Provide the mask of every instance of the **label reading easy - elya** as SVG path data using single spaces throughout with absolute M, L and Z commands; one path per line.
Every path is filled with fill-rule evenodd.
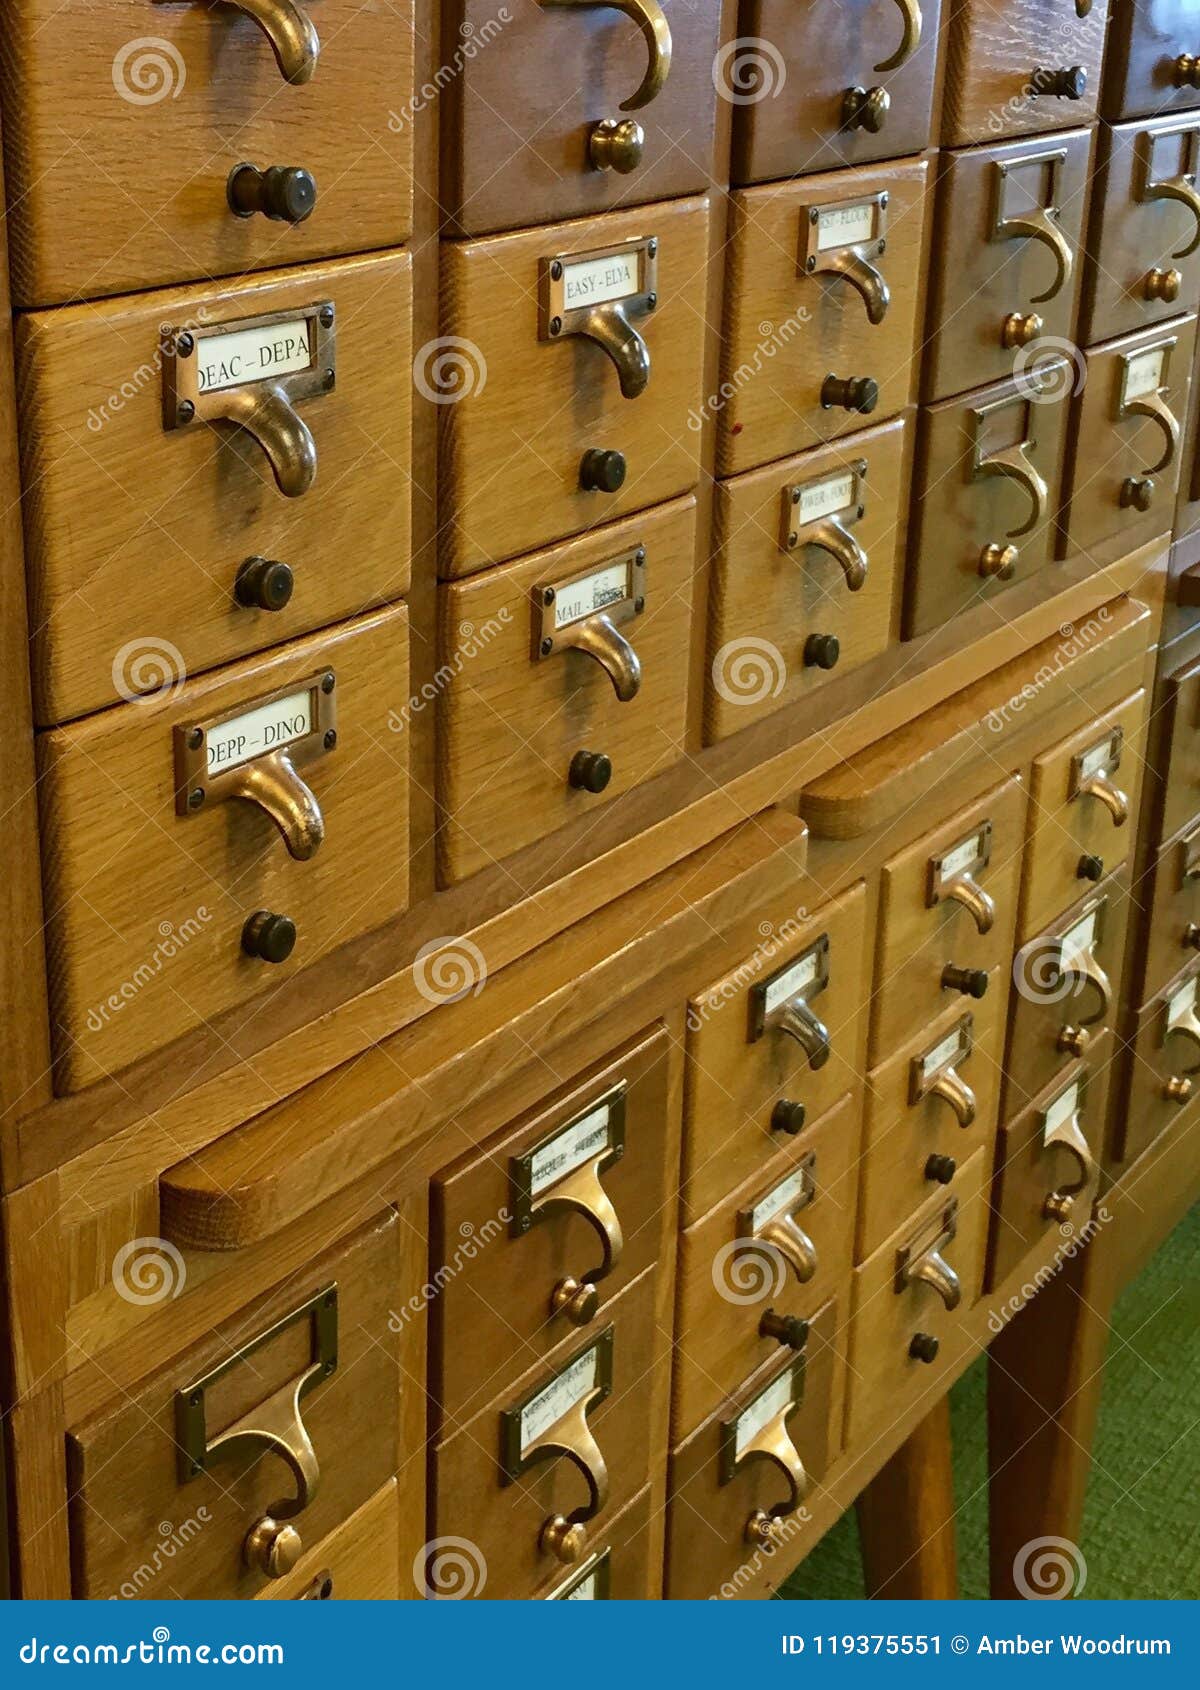
M 605 1102 L 570 1124 L 534 1152 L 530 1160 L 530 1195 L 535 1198 L 551 1185 L 609 1147 L 611 1106 Z
M 258 756 L 304 737 L 313 730 L 311 689 L 306 688 L 295 693 L 255 707 L 208 730 L 206 744 L 208 774 L 212 776 L 249 761 Z
M 626 598 L 629 593 L 629 567 L 626 560 L 616 564 L 608 565 L 589 575 L 556 590 L 555 605 L 555 628 L 563 628 Z
M 520 1411 L 520 1452 L 523 1457 L 535 1441 L 596 1388 L 598 1374 L 598 1350 L 593 1346 L 558 1375 Z
M 201 395 L 308 369 L 313 364 L 312 317 L 299 315 L 294 320 L 225 332 L 200 338 L 197 350 L 198 387 Z
M 735 1425 L 734 1458 L 739 1460 L 748 1446 L 773 1419 L 793 1404 L 795 1394 L 793 1369 L 789 1367 L 780 1377 L 767 1387 L 739 1416 Z
M 627 297 L 638 292 L 640 281 L 640 261 L 638 248 L 631 248 L 573 262 L 565 260 L 563 264 L 563 303 L 567 310 L 599 304 Z

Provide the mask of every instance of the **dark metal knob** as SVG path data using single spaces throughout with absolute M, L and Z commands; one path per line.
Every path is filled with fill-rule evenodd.
M 803 662 L 806 667 L 815 667 L 826 671 L 831 670 L 836 666 L 840 655 L 840 643 L 837 637 L 831 634 L 813 634 L 806 639 L 803 655 Z
M 1125 478 L 1120 491 L 1119 503 L 1122 508 L 1134 508 L 1143 513 L 1150 511 L 1155 493 L 1155 482 L 1152 476 L 1143 475 Z
M 611 169 L 618 174 L 628 174 L 639 166 L 643 157 L 645 138 L 641 125 L 631 118 L 619 119 L 603 119 L 595 125 L 588 139 L 589 163 L 597 170 Z
M 243 950 L 250 956 L 274 964 L 281 964 L 291 956 L 296 940 L 296 928 L 292 920 L 285 915 L 261 909 L 252 914 L 244 924 L 241 940 Z
M 839 408 L 865 415 L 874 411 L 878 402 L 879 393 L 877 381 L 869 377 L 857 377 L 841 378 L 831 374 L 825 378 L 821 389 L 820 402 L 823 409 Z
M 886 89 L 876 86 L 869 89 L 858 86 L 852 86 L 844 91 L 842 111 L 842 127 L 847 130 L 862 129 L 871 134 L 877 134 L 883 129 L 890 107 L 890 95 Z
M 948 963 L 942 970 L 941 981 L 943 989 L 954 990 L 974 999 L 982 999 L 987 993 L 989 981 L 986 970 L 964 968 Z
M 1035 96 L 1046 95 L 1077 101 L 1083 98 L 1087 89 L 1087 72 L 1085 67 L 1076 65 L 1068 67 L 1054 68 L 1039 67 L 1034 69 L 1031 78 L 1030 93 Z
M 612 775 L 612 765 L 610 759 L 602 753 L 581 750 L 575 753 L 570 764 L 568 774 L 569 784 L 574 788 L 596 794 L 603 792 L 609 783 Z
M 939 1340 L 932 1334 L 917 1332 L 911 1339 L 908 1352 L 911 1358 L 930 1365 L 936 1358 L 939 1350 Z
M 616 450 L 590 449 L 583 454 L 580 464 L 579 483 L 582 489 L 616 493 L 623 485 L 626 474 L 626 462 L 624 454 Z
M 925 1178 L 943 1185 L 949 1184 L 953 1179 L 957 1165 L 955 1159 L 947 1155 L 934 1153 L 928 1156 L 924 1170 Z
M 231 171 L 227 185 L 228 204 L 236 216 L 247 218 L 257 213 L 271 220 L 297 224 L 307 219 L 315 209 L 317 194 L 315 179 L 307 170 L 297 167 L 272 166 L 263 171 L 248 163 L 240 163 Z
M 280 611 L 291 601 L 294 585 L 293 573 L 288 564 L 255 556 L 245 560 L 238 570 L 234 586 L 234 595 L 238 603 L 247 608 L 255 608 L 267 611 Z
M 1200 56 L 1181 52 L 1174 60 L 1172 70 L 1173 85 L 1177 88 L 1200 88 Z
M 804 1128 L 806 1117 L 806 1107 L 801 1103 L 788 1100 L 778 1100 L 773 1108 L 771 1118 L 771 1129 L 792 1136 L 796 1135 Z
M 809 1330 L 809 1322 L 802 1318 L 777 1314 L 773 1309 L 768 1309 L 761 1318 L 758 1329 L 760 1336 L 775 1339 L 783 1346 L 797 1352 L 803 1350 L 806 1344 Z
M 1093 854 L 1085 854 L 1080 857 L 1076 871 L 1077 877 L 1093 882 L 1098 882 L 1104 875 L 1104 862 L 1101 856 Z

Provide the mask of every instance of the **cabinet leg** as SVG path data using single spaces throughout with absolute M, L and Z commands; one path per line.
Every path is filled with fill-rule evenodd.
M 958 1594 L 949 1398 L 944 1397 L 924 1418 L 858 1499 L 857 1508 L 864 1574 L 868 1595 L 878 1599 L 952 1599 Z

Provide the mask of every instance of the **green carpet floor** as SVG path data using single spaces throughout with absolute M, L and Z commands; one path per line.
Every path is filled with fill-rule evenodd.
M 1087 1567 L 1085 1594 L 1088 1599 L 1200 1598 L 1200 1282 L 1200 1208 L 1195 1207 L 1117 1303 L 1111 1334 L 1081 1544 Z M 960 1381 L 951 1396 L 961 1595 L 967 1598 L 987 1597 L 986 1366 L 981 1360 Z M 787 1599 L 844 1599 L 864 1596 L 854 1510 L 829 1532 L 780 1593 Z

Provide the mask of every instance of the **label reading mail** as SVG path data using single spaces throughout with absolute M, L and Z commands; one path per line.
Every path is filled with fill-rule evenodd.
M 628 563 L 622 562 L 601 569 L 594 573 L 557 590 L 555 601 L 555 628 L 562 628 L 598 612 L 629 596 L 629 578 Z
M 844 510 L 855 502 L 855 477 L 852 471 L 823 479 L 801 488 L 798 512 L 799 524 L 806 524 Z
M 1108 772 L 1113 765 L 1113 743 L 1110 737 L 1106 739 L 1083 754 L 1080 760 L 1080 779 L 1087 780 L 1101 772 Z
M 1098 911 L 1092 910 L 1061 937 L 1063 965 L 1069 966 L 1087 955 L 1093 948 L 1097 935 Z
M 796 1208 L 808 1192 L 811 1176 L 810 1169 L 801 1168 L 778 1186 L 757 1204 L 750 1212 L 750 1230 L 755 1233 L 772 1218 L 782 1212 Z
M 1168 1003 L 1167 1016 L 1168 1027 L 1173 1026 L 1190 1012 L 1195 1004 L 1197 989 L 1197 981 L 1194 976 L 1180 988 L 1171 998 Z
M 279 323 L 204 337 L 198 343 L 197 370 L 200 395 L 212 393 L 240 385 L 309 369 L 313 363 L 312 318 L 298 317 L 294 321 Z
M 530 1195 L 535 1198 L 551 1185 L 608 1147 L 609 1141 L 610 1107 L 605 1103 L 572 1123 L 534 1153 L 530 1163 Z
M 833 206 L 819 210 L 817 230 L 817 250 L 823 252 L 836 248 L 871 241 L 874 237 L 876 209 L 873 201 L 854 204 Z
M 312 693 L 308 688 L 260 706 L 208 730 L 206 747 L 208 774 L 215 775 L 303 737 L 312 731 Z
M 594 1346 L 571 1364 L 522 1409 L 520 1419 L 520 1451 L 522 1458 L 533 1443 L 591 1392 L 597 1383 L 598 1353 Z
M 640 277 L 639 254 L 637 248 L 626 251 L 619 251 L 573 263 L 564 260 L 563 275 L 563 300 L 566 310 L 599 304 L 627 297 L 638 292 Z
M 975 833 L 955 846 L 942 857 L 940 875 L 943 882 L 957 877 L 975 864 L 981 857 L 983 850 L 983 836 L 979 833 Z
M 922 1058 L 922 1078 L 926 1079 L 954 1062 L 963 1054 L 964 1040 L 962 1028 L 956 1028 Z
M 769 1015 L 810 986 L 817 977 L 820 951 L 815 947 L 766 985 L 764 996 L 764 1014 Z
M 1131 358 L 1127 364 L 1124 385 L 1124 398 L 1127 403 L 1157 391 L 1161 387 L 1166 348 L 1160 347 L 1150 349 Z
M 794 1399 L 793 1370 L 789 1368 L 760 1394 L 751 1405 L 742 1412 L 735 1423 L 734 1460 L 740 1459 L 748 1446 L 770 1421 L 787 1409 Z
M 1045 1112 L 1043 1130 L 1043 1143 L 1047 1142 L 1060 1127 L 1074 1118 L 1078 1112 L 1080 1097 L 1080 1084 L 1077 1080 L 1049 1105 Z

